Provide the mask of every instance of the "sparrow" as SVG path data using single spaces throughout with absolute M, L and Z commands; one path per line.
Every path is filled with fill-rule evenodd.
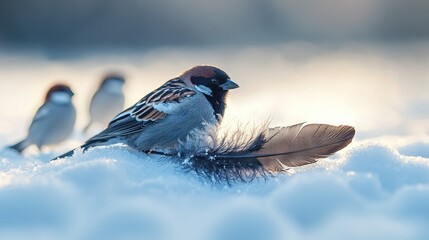
M 23 140 L 10 147 L 15 150 L 21 152 L 30 145 L 36 145 L 40 150 L 43 146 L 57 144 L 63 141 L 69 137 L 73 131 L 76 118 L 76 111 L 72 101 L 73 93 L 69 86 L 62 84 L 58 84 L 51 87 L 47 93 L 43 104 L 37 111 L 33 119 L 28 131 L 27 137 Z
M 121 143 L 125 144 L 132 148 L 145 152 L 149 152 L 156 149 L 174 148 L 181 141 L 185 140 L 186 136 L 193 130 L 202 128 L 208 124 L 215 124 L 219 123 L 224 115 L 226 107 L 226 100 L 229 90 L 234 89 L 239 87 L 224 71 L 216 67 L 207 65 L 200 65 L 187 70 L 177 77 L 170 80 L 144 97 L 138 102 L 115 117 L 111 121 L 106 129 L 89 139 L 81 148 L 84 151 L 91 147 Z M 74 153 L 74 149 L 54 159 L 53 160 L 70 156 Z
M 100 85 L 98 89 L 93 96 L 90 104 L 89 111 L 90 120 L 82 132 L 86 133 L 91 126 L 95 124 L 103 125 L 103 127 L 107 126 L 111 119 L 123 110 L 124 106 L 125 97 L 123 91 L 123 86 L 125 82 L 124 77 L 118 74 L 108 74 L 103 80 Z

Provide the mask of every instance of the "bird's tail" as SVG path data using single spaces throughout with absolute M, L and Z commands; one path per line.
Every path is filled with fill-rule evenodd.
M 89 142 L 90 143 L 86 143 L 79 147 L 69 151 L 65 153 L 50 160 L 51 161 L 53 161 L 69 157 L 73 156 L 74 153 L 78 150 L 85 152 L 90 148 L 97 145 L 94 144 Z
M 280 127 L 254 130 L 250 136 L 246 136 L 240 129 L 227 136 L 219 136 L 216 131 L 195 134 L 191 134 L 185 142 L 180 145 L 177 151 L 168 153 L 158 152 L 152 153 L 175 157 L 186 170 L 194 171 L 199 175 L 211 180 L 230 183 L 236 181 L 242 181 L 246 182 L 252 180 L 256 177 L 272 176 L 280 172 L 284 172 L 289 168 L 315 163 L 318 159 L 327 157 L 347 146 L 352 140 L 356 130 L 350 126 L 335 126 L 323 124 L 299 124 L 287 127 Z
M 9 146 L 9 148 L 13 149 L 21 153 L 22 151 L 30 145 L 30 142 L 26 139 L 25 139 L 21 141 L 15 144 L 16 145 Z

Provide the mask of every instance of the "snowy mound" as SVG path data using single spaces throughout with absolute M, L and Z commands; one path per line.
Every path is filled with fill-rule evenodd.
M 240 183 L 230 186 L 210 183 L 191 173 L 184 173 L 179 166 L 163 159 L 132 151 L 122 145 L 93 149 L 84 154 L 78 153 L 68 159 L 52 162 L 44 160 L 24 158 L 7 149 L 0 151 L 0 239 L 203 239 L 224 240 L 249 239 L 253 240 L 310 239 L 424 239 L 429 237 L 427 226 L 429 222 L 429 159 L 402 155 L 395 150 L 379 145 L 370 144 L 359 146 L 313 165 L 296 169 L 272 179 L 258 180 L 246 184 Z

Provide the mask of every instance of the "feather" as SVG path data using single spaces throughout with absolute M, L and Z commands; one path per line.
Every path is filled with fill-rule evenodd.
M 354 128 L 349 126 L 335 126 L 324 124 L 315 124 L 303 125 L 302 123 L 288 127 L 278 127 L 268 129 L 265 138 L 266 142 L 259 151 L 222 157 L 232 159 L 247 159 L 256 158 L 263 166 L 266 170 L 275 172 L 284 170 L 288 167 L 295 167 L 310 164 L 315 162 L 320 158 L 325 158 L 342 149 L 348 145 L 353 139 L 355 132 Z
M 324 124 L 300 124 L 291 126 L 270 128 L 264 126 L 247 131 L 246 128 L 240 127 L 233 131 L 227 131 L 227 134 L 220 134 L 217 127 L 209 126 L 204 130 L 198 130 L 191 133 L 186 140 L 180 144 L 178 148 L 167 152 L 159 151 L 152 151 L 152 153 L 170 156 L 181 164 L 185 170 L 195 172 L 199 175 L 211 180 L 230 183 L 237 181 L 248 182 L 257 177 L 268 177 L 284 171 L 291 167 L 296 167 L 314 163 L 319 159 L 327 157 L 344 148 L 352 141 L 356 130 L 350 126 L 335 126 Z

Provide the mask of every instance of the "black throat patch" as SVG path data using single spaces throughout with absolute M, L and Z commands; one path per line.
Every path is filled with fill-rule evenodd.
M 208 96 L 210 95 L 203 94 L 209 102 L 213 108 L 214 109 L 214 113 L 217 120 L 219 122 L 221 121 L 225 111 L 226 107 L 226 99 L 228 92 L 226 91 L 217 91 L 213 93 L 213 96 Z
M 210 90 L 210 93 L 206 93 L 202 92 L 213 108 L 215 116 L 218 122 L 220 122 L 224 114 L 226 106 L 226 99 L 228 92 L 219 86 L 227 81 L 227 74 L 225 78 L 224 76 L 218 77 L 214 76 L 213 78 L 209 78 L 196 76 L 191 77 L 191 81 L 194 85 L 206 88 Z M 213 80 L 218 80 L 214 82 Z

